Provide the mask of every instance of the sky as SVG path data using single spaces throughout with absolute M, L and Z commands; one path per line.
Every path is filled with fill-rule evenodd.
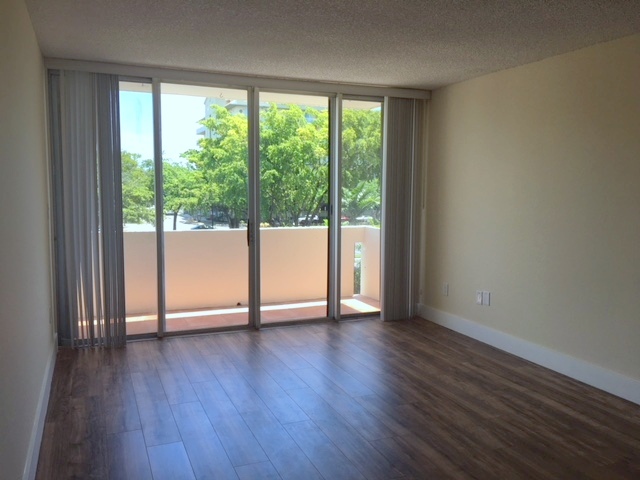
M 163 158 L 177 161 L 181 160 L 180 154 L 197 146 L 197 142 L 201 137 L 197 135 L 198 123 L 205 115 L 204 97 L 163 94 L 161 98 L 161 113 Z M 142 159 L 153 159 L 153 125 L 152 94 L 145 92 L 120 91 L 121 149 L 128 152 L 140 154 Z

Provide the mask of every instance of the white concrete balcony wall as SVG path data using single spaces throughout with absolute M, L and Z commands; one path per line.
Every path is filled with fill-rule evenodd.
M 237 306 L 238 302 L 245 307 L 248 303 L 248 256 L 245 229 L 229 230 L 165 231 L 166 304 L 168 311 Z M 326 227 L 300 227 L 296 228 L 266 228 L 261 230 L 261 294 L 263 303 L 295 302 L 326 298 L 327 291 L 328 245 L 328 231 Z M 126 302 L 128 315 L 154 313 L 157 309 L 155 232 L 124 232 Z M 361 294 L 379 301 L 380 243 L 380 230 L 374 227 L 360 226 L 347 226 L 342 229 L 342 297 L 353 296 L 354 256 L 355 242 L 362 242 L 361 279 Z
M 261 303 L 271 303 L 321 299 L 327 297 L 328 241 L 328 227 L 286 227 L 284 228 L 265 228 L 261 230 Z
M 364 230 L 364 237 L 362 249 L 361 272 L 361 294 L 365 296 L 379 301 L 380 295 L 380 281 L 381 255 L 380 234 L 381 230 L 377 227 L 362 227 Z

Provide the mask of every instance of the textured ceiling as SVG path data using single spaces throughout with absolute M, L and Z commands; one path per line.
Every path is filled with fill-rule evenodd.
M 497 0 L 493 1 L 429 0 L 132 0 L 26 0 L 43 55 L 49 57 L 122 63 L 299 79 L 429 89 L 581 48 L 590 45 L 640 32 L 640 0 Z

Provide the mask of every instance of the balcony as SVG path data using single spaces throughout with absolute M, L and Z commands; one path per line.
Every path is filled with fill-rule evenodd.
M 248 321 L 248 255 L 245 229 L 221 229 L 217 230 L 170 231 L 164 232 L 167 331 L 180 331 L 246 325 Z M 328 231 L 327 227 L 283 227 L 261 229 L 261 318 L 263 323 L 280 322 L 297 319 L 326 317 Z M 343 314 L 379 312 L 380 244 L 380 229 L 369 226 L 343 226 L 342 231 L 341 283 L 341 310 Z M 128 334 L 156 332 L 157 327 L 157 286 L 155 232 L 124 232 L 125 275 Z M 354 291 L 358 263 L 360 267 L 359 291 Z

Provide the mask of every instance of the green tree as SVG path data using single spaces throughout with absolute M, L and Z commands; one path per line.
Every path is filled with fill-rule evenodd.
M 213 212 L 220 211 L 226 218 L 230 228 L 238 228 L 241 220 L 246 220 L 247 216 L 248 176 L 247 164 L 248 160 L 248 128 L 247 119 L 243 114 L 232 115 L 225 108 L 218 106 L 213 106 L 215 114 L 201 122 L 212 133 L 210 138 L 200 140 L 198 149 L 190 150 L 183 155 L 200 174 L 201 185 L 198 194 L 197 203 L 199 207 Z
M 328 111 L 291 105 L 271 104 L 260 112 L 260 139 L 261 221 L 274 225 L 298 225 L 300 218 L 310 219 L 320 215 L 323 205 L 328 203 L 328 144 L 329 122 Z M 198 147 L 182 155 L 199 175 L 200 186 L 197 190 L 197 204 L 200 209 L 222 213 L 227 219 L 230 227 L 237 228 L 242 220 L 247 218 L 247 203 L 248 123 L 244 114 L 232 114 L 222 106 L 213 106 L 214 114 L 201 122 L 211 134 L 200 141 Z M 354 218 L 366 213 L 379 217 L 381 177 L 381 114 L 375 111 L 349 109 L 344 111 L 343 138 L 343 208 L 346 214 Z
M 165 211 L 173 216 L 173 230 L 177 230 L 177 217 L 180 211 L 192 209 L 198 205 L 199 200 L 203 183 L 201 173 L 195 169 L 190 165 L 167 161 L 163 161 L 163 173 L 164 181 L 163 185 L 164 197 L 164 205 Z
M 355 219 L 363 215 L 378 212 L 380 205 L 380 185 L 377 179 L 361 181 L 351 188 L 343 188 L 342 193 L 342 203 L 344 215 L 351 219 Z
M 289 105 L 284 109 L 272 103 L 269 108 L 261 112 L 261 142 L 260 147 L 261 169 L 261 202 L 262 220 L 273 225 L 298 225 L 298 218 L 311 218 L 319 213 L 322 205 L 328 203 L 328 112 L 309 108 L 305 110 L 296 105 Z
M 343 113 L 342 188 L 343 206 L 343 213 L 350 218 L 354 219 L 364 214 L 370 214 L 379 219 L 381 193 L 382 155 L 382 117 L 380 111 L 370 110 L 345 109 Z
M 122 181 L 122 197 L 123 219 L 124 223 L 149 223 L 153 222 L 155 215 L 153 209 L 154 201 L 153 178 L 153 170 L 149 161 L 140 162 L 141 155 L 124 151 L 121 155 Z

